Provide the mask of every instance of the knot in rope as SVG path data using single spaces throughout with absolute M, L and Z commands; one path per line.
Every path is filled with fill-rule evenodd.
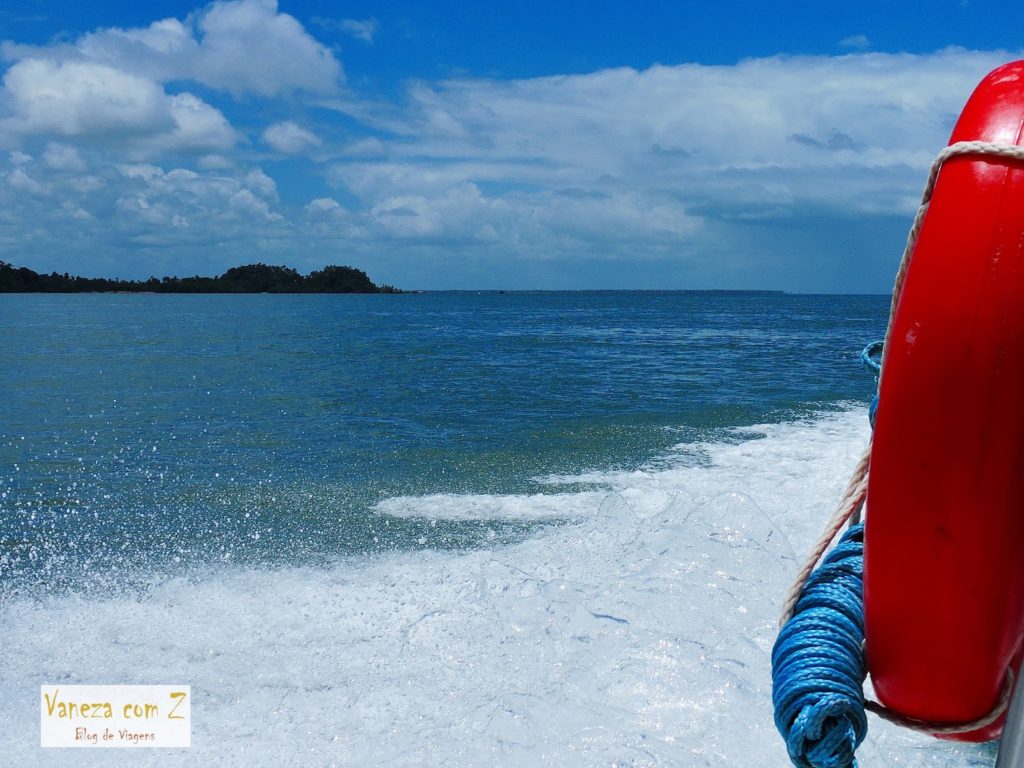
M 863 527 L 861 523 L 850 528 L 806 581 L 792 616 L 780 631 L 772 653 L 773 699 L 776 726 L 785 740 L 791 761 L 799 768 L 855 768 L 854 752 L 866 735 L 867 723 L 862 685 L 866 675 L 866 666 L 862 650 L 864 631 L 862 586 L 863 562 Z

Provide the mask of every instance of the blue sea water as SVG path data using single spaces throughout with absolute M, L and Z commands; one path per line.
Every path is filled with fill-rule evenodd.
M 212 561 L 259 563 L 294 562 L 343 553 L 422 547 L 465 547 L 529 533 L 522 521 L 446 521 L 442 524 L 374 515 L 374 505 L 392 496 L 530 493 L 540 476 L 643 466 L 679 442 L 703 440 L 732 427 L 786 419 L 870 397 L 874 381 L 856 363 L 861 344 L 881 334 L 888 306 L 884 297 L 608 292 L 600 293 L 445 293 L 374 296 L 25 295 L 4 297 L 0 306 L 0 388 L 7 393 L 0 422 L 0 548 L 11 577 L 64 587 L 87 562 L 92 576 L 107 568 L 180 568 Z
M 367 296 L 0 295 L 0 723 L 0 754 L 13 766 L 201 765 L 288 766 L 680 766 L 789 765 L 772 725 L 768 663 L 777 607 L 803 553 L 835 503 L 868 436 L 866 405 L 875 383 L 857 360 L 861 347 L 884 333 L 888 297 L 680 292 L 454 293 Z M 38 686 L 51 683 L 192 684 L 193 746 L 187 750 L 45 750 L 38 748 Z M 991 750 L 921 739 L 876 724 L 862 750 L 863 765 L 991 765 Z

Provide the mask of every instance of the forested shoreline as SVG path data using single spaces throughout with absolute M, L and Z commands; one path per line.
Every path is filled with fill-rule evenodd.
M 25 267 L 19 267 L 0 261 L 0 293 L 68 293 L 91 292 L 156 293 L 402 293 L 391 285 L 378 286 L 361 270 L 352 267 L 331 265 L 304 276 L 290 267 L 266 265 L 262 263 L 235 267 L 216 277 L 203 276 L 150 278 L 144 281 L 81 277 L 57 273 L 41 274 Z

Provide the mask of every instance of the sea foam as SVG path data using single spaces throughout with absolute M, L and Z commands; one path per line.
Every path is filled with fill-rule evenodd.
M 703 460 L 692 462 L 693 445 L 680 446 L 681 459 L 633 472 L 597 472 L 545 479 L 553 493 L 533 496 L 401 497 L 380 503 L 376 513 L 418 517 L 552 519 L 527 540 L 489 550 L 409 552 L 341 560 L 325 568 L 229 569 L 159 583 L 133 596 L 79 597 L 72 594 L 38 600 L 10 600 L 0 607 L 0 717 L 5 766 L 217 765 L 236 766 L 757 766 L 780 768 L 790 765 L 772 722 L 769 658 L 780 600 L 806 550 L 838 498 L 869 433 L 861 411 L 746 429 L 734 439 L 699 446 Z M 38 700 L 41 683 L 184 683 L 192 685 L 193 746 L 187 750 L 40 750 Z M 863 766 L 992 765 L 993 747 L 952 744 L 904 732 L 874 719 L 860 760 Z M 591 489 L 575 493 L 558 491 L 568 483 L 585 483 Z

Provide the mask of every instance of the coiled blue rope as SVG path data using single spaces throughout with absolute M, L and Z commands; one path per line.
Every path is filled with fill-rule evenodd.
M 856 768 L 855 751 L 868 733 L 863 686 L 867 671 L 864 657 L 863 550 L 864 526 L 859 524 L 850 527 L 807 580 L 793 614 L 780 631 L 772 652 L 773 699 L 776 726 L 785 739 L 790 759 L 797 768 Z M 860 354 L 861 361 L 875 376 L 876 384 L 880 375 L 883 342 L 877 341 L 867 345 Z M 877 391 L 869 406 L 869 419 L 874 430 L 879 400 Z
M 863 582 L 863 523 L 850 528 L 807 580 L 793 615 L 782 628 L 774 646 L 772 656 L 773 698 L 776 726 L 784 738 L 791 761 L 799 768 L 852 768 L 856 766 L 855 751 L 866 735 L 867 723 L 864 705 L 863 684 L 867 671 L 862 649 L 864 637 Z

